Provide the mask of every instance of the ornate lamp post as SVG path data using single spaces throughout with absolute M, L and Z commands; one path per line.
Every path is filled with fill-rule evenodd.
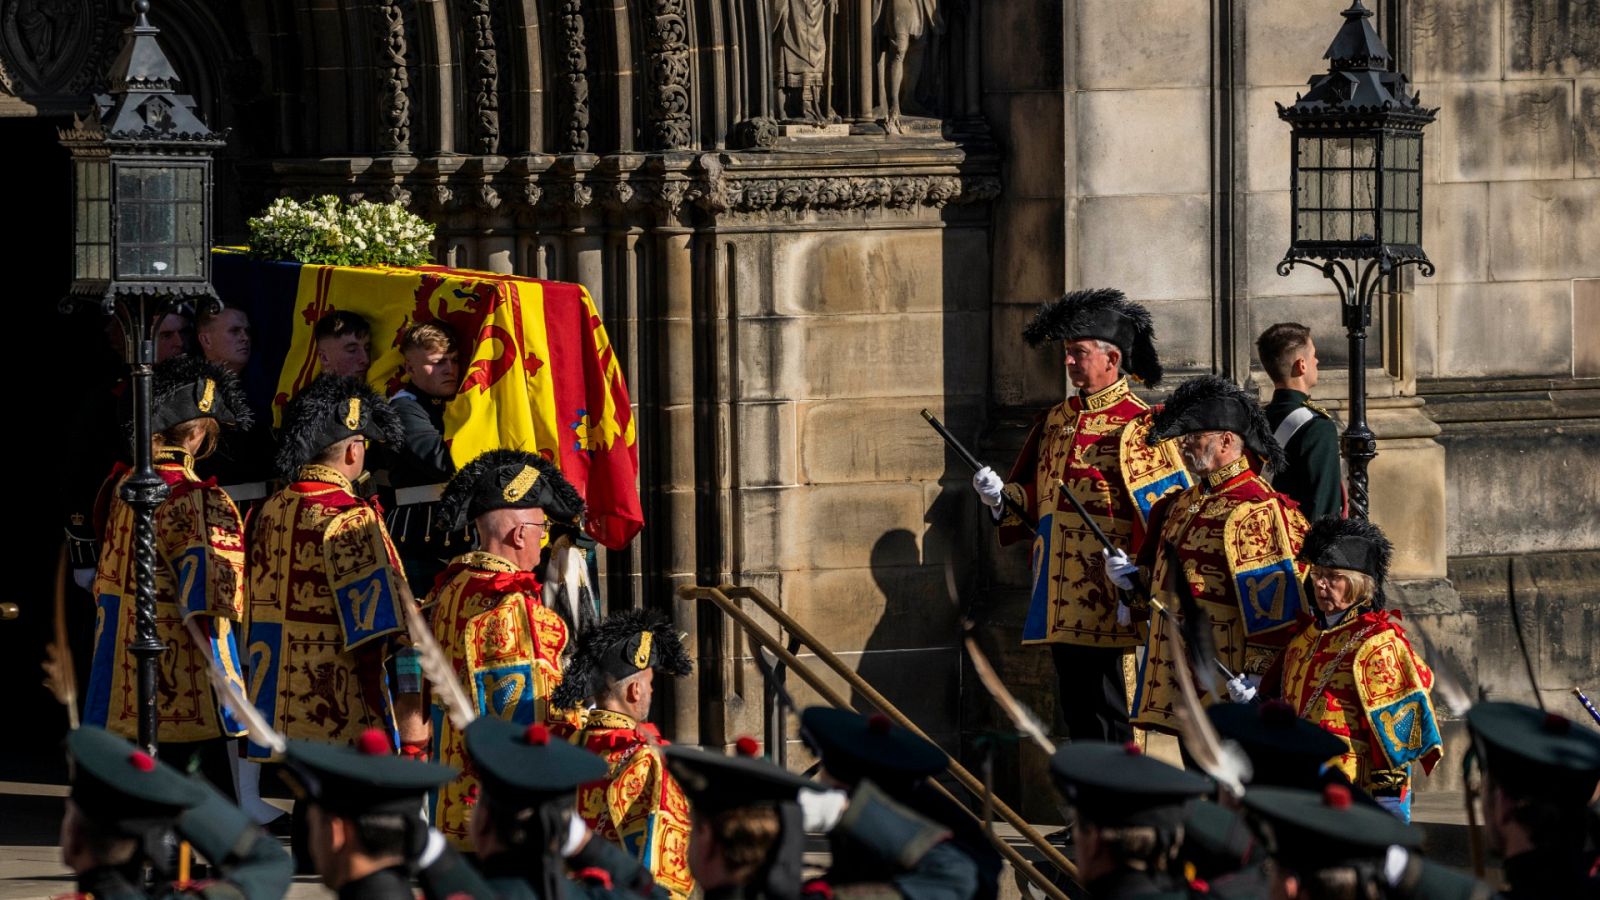
M 1348 464 L 1350 514 L 1365 519 L 1368 511 L 1367 466 L 1376 455 L 1376 440 L 1365 420 L 1365 347 L 1373 300 L 1384 278 L 1407 264 L 1416 264 L 1426 277 L 1435 271 L 1422 248 L 1422 131 L 1438 110 L 1422 107 L 1406 76 L 1392 70 L 1393 59 L 1370 22 L 1373 13 L 1356 0 L 1342 14 L 1345 20 L 1324 57 L 1330 61 L 1329 71 L 1309 79 L 1310 90 L 1289 107 L 1277 104 L 1279 116 L 1291 125 L 1292 240 L 1276 271 L 1285 276 L 1298 264 L 1316 269 L 1336 285 L 1349 344 L 1349 419 L 1341 445 Z
M 134 398 L 134 469 L 120 493 L 135 511 L 136 638 L 130 650 L 138 660 L 139 743 L 155 752 L 157 659 L 165 648 L 156 635 L 153 515 L 168 490 L 153 468 L 151 455 L 151 384 L 154 360 L 153 327 L 174 303 L 186 298 L 216 298 L 210 284 L 211 153 L 224 145 L 225 135 L 211 131 L 198 117 L 192 97 L 176 93 L 177 76 L 157 41 L 158 30 L 147 22 L 148 0 L 135 0 L 136 22 L 125 31 L 125 43 L 110 72 L 110 94 L 98 96 L 93 114 L 60 131 L 60 142 L 71 152 L 74 184 L 74 278 L 63 309 L 90 304 L 117 318 L 122 327 Z

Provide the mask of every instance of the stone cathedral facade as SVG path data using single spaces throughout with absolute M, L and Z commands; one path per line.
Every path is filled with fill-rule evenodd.
M 1054 704 L 1047 655 L 1017 647 L 1029 578 L 1025 547 L 1000 551 L 968 485 L 969 473 L 917 414 L 929 408 L 998 469 L 1009 465 L 1032 415 L 1063 396 L 1060 358 L 1022 345 L 1019 330 L 1037 303 L 1078 287 L 1114 285 L 1151 307 L 1170 383 L 1210 370 L 1265 386 L 1253 339 L 1269 323 L 1295 319 L 1315 328 L 1325 376 L 1317 398 L 1339 412 L 1347 362 L 1334 293 L 1316 273 L 1275 274 L 1288 238 L 1289 137 L 1275 110 L 1318 71 L 1346 0 L 154 0 L 151 19 L 210 125 L 231 130 L 217 169 L 218 242 L 243 238 L 243 222 L 278 194 L 399 200 L 439 225 L 439 262 L 585 283 L 601 305 L 636 400 L 646 529 L 629 549 L 601 560 L 609 602 L 674 609 L 697 647 L 699 672 L 664 715 L 676 740 L 717 744 L 760 728 L 762 689 L 748 642 L 712 608 L 674 600 L 678 584 L 732 582 L 764 590 L 949 747 L 971 755 L 976 737 L 1002 725 L 959 649 L 966 619 L 1009 681 L 1041 712 Z M 1600 103 L 1600 3 L 1562 0 L 1374 0 L 1379 31 L 1439 118 L 1426 132 L 1424 245 L 1439 271 L 1427 280 L 1408 273 L 1380 303 L 1368 355 L 1369 419 L 1381 442 L 1372 470 L 1372 512 L 1397 543 L 1398 602 L 1475 684 L 1504 697 L 1531 693 L 1511 635 L 1506 586 L 1514 582 L 1544 696 L 1559 709 L 1573 683 L 1600 690 Z M 0 133 L 29 148 L 28 177 L 67 190 L 67 166 L 50 141 L 102 79 L 132 13 L 114 0 L 0 0 Z M 999 767 L 1004 790 L 1042 781 L 1043 760 Z M 1049 816 L 1049 802 L 1029 797 L 1027 813 Z

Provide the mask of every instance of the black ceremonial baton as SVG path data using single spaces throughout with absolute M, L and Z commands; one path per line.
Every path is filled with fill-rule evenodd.
M 975 473 L 985 466 L 955 438 L 937 417 L 924 407 L 920 413 L 943 439 L 947 446 L 951 448 Z M 1003 505 L 1027 524 L 1030 529 L 1037 530 L 1037 520 L 1012 498 L 1002 493 Z

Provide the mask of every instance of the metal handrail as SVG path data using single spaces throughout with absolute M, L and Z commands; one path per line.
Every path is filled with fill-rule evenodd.
M 928 736 L 887 699 L 766 596 L 756 589 L 727 584 L 714 587 L 686 585 L 678 589 L 679 596 L 688 599 L 702 599 L 712 601 L 753 639 L 768 649 L 832 705 L 838 708 L 853 709 L 852 704 L 739 606 L 735 599 L 748 599 L 785 629 L 854 690 L 890 719 L 930 742 Z M 988 801 L 995 812 L 1043 855 L 1045 859 L 1074 881 L 1082 883 L 1076 866 L 1004 802 L 988 793 L 981 782 L 953 758 L 947 756 L 948 772 L 977 799 Z M 1053 900 L 1069 900 L 1068 895 L 1035 867 L 1014 847 L 1002 840 L 993 839 L 998 851 L 1037 888 Z M 932 785 L 977 820 L 979 815 L 951 795 L 943 785 L 930 780 Z

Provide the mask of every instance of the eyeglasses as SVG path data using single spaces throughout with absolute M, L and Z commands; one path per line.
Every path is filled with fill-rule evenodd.
M 1345 577 L 1342 573 L 1335 569 L 1319 567 L 1312 567 L 1308 573 L 1308 579 L 1314 583 L 1332 583 L 1337 580 Z

